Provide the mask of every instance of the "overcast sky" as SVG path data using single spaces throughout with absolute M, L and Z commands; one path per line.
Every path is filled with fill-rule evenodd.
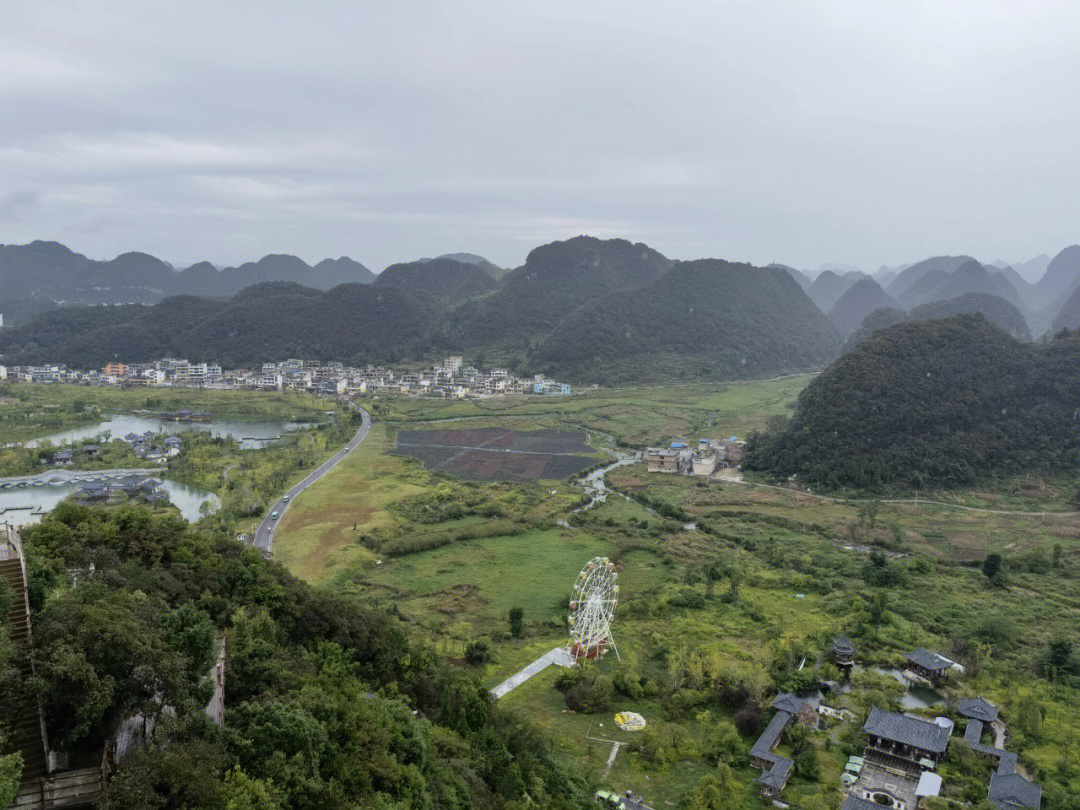
M 1080 241 L 1080 3 L 988 0 L 653 3 L 557 2 L 195 2 L 0 2 L 0 243 L 54 239 L 98 259 L 137 249 L 183 265 L 203 258 L 223 265 L 283 251 L 311 260 L 346 254 L 377 270 L 395 261 L 454 251 L 473 251 L 514 267 L 538 244 L 582 233 L 644 241 L 673 258 L 713 257 L 809 267 L 840 261 L 871 269 L 948 252 L 1017 262 Z

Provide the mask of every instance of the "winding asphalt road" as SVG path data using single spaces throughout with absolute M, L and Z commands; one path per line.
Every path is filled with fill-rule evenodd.
M 353 438 L 340 450 L 303 480 L 295 485 L 272 505 L 268 509 L 255 534 L 254 545 L 267 554 L 271 554 L 273 549 L 273 530 L 283 517 L 285 512 L 295 499 L 300 494 L 340 463 L 344 458 L 363 442 L 367 435 L 371 424 L 370 414 L 361 408 L 362 425 Z M 271 515 L 274 511 L 278 511 L 278 520 L 272 520 Z

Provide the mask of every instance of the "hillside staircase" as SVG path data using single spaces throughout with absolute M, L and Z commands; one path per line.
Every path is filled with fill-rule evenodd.
M 20 752 L 24 758 L 20 790 L 11 806 L 20 810 L 41 810 L 65 808 L 90 807 L 101 795 L 104 788 L 105 767 L 91 768 L 50 774 L 46 737 L 40 706 L 34 701 L 26 701 L 12 724 L 11 733 L 3 753 Z M 15 649 L 23 682 L 33 674 L 30 652 L 30 615 L 24 559 L 19 535 L 7 525 L 0 525 L 0 577 L 12 590 L 12 604 L 6 618 L 10 638 Z
M 23 683 L 33 675 L 29 649 L 30 639 L 30 615 L 24 566 L 17 534 L 10 530 L 0 535 L 0 576 L 12 590 L 12 603 L 6 618 L 10 638 L 14 646 Z M 21 751 L 23 758 L 23 781 L 41 778 L 48 774 L 48 764 L 40 710 L 35 702 L 27 702 L 13 724 L 12 733 L 7 745 L 9 751 Z

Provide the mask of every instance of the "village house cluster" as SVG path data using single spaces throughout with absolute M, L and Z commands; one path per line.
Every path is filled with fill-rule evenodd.
M 154 506 L 164 506 L 170 502 L 168 495 L 162 488 L 159 480 L 147 476 L 134 475 L 115 481 L 91 481 L 84 484 L 74 494 L 76 500 L 85 503 L 96 503 L 121 500 L 137 499 Z
M 683 438 L 672 441 L 668 447 L 648 447 L 645 452 L 645 458 L 649 472 L 705 476 L 712 476 L 719 468 L 737 468 L 744 458 L 746 443 L 734 437 L 726 439 L 715 439 L 701 438 L 694 444 Z
M 949 713 L 927 718 L 873 707 L 863 725 L 866 744 L 861 756 L 851 755 L 840 778 L 845 796 L 840 810 L 918 810 L 927 806 L 927 801 L 941 794 L 943 780 L 937 770 L 961 722 L 964 728 L 962 737 L 972 750 L 986 758 L 992 766 L 987 787 L 987 799 L 1001 810 L 1041 807 L 1042 788 L 1025 776 L 1017 766 L 1017 754 L 1003 748 L 1009 733 L 995 706 L 981 697 L 964 697 L 952 701 Z M 821 728 L 827 719 L 851 720 L 851 712 L 819 703 L 816 707 L 794 695 L 782 692 L 770 703 L 775 713 L 751 749 L 751 764 L 762 772 L 758 780 L 762 797 L 777 802 L 794 770 L 794 760 L 778 752 L 790 725 L 797 723 L 809 728 Z M 937 687 L 965 675 L 963 666 L 939 653 L 920 648 L 905 654 L 904 678 Z M 851 638 L 841 634 L 832 643 L 833 662 L 846 669 L 855 666 L 855 649 Z M 822 681 L 821 688 L 832 690 L 840 685 Z
M 131 449 L 137 458 L 164 464 L 171 458 L 181 455 L 183 444 L 179 436 L 169 436 L 162 439 L 161 434 L 147 432 L 141 434 L 129 433 L 122 439 Z M 75 448 L 66 448 L 56 451 L 51 457 L 52 465 L 60 467 L 71 467 L 78 457 L 95 458 L 100 454 L 101 447 L 96 444 L 88 444 Z
M 0 367 L 0 379 L 38 384 L 71 383 L 91 385 L 108 385 L 299 391 L 328 395 L 354 396 L 371 393 L 390 393 L 411 396 L 434 396 L 448 398 L 483 397 L 503 394 L 570 395 L 572 386 L 540 376 L 517 377 L 504 368 L 481 369 L 464 365 L 462 356 L 450 356 L 428 368 L 417 371 L 401 371 L 379 366 L 353 367 L 337 362 L 323 362 L 298 359 L 264 363 L 259 369 L 224 369 L 218 363 L 192 363 L 185 359 L 167 358 L 144 364 L 111 363 L 99 370 L 76 370 L 60 364 L 29 366 Z

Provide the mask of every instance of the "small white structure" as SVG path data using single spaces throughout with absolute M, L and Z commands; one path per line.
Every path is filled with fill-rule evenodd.
M 942 785 L 942 777 L 931 771 L 923 771 L 920 776 L 915 792 L 917 802 L 923 798 L 939 796 Z

